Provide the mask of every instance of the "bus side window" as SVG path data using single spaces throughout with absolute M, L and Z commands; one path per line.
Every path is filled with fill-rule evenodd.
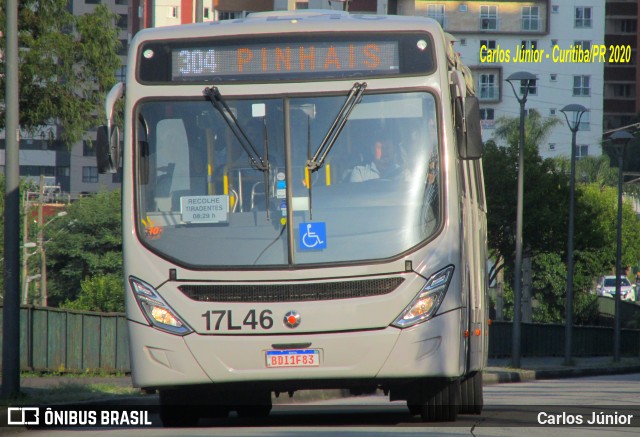
M 155 175 L 150 173 L 150 168 L 153 166 L 149 140 L 148 127 L 145 119 L 140 115 L 138 122 L 135 141 L 137 146 L 139 182 L 143 186 L 153 186 L 155 182 Z M 155 195 L 149 195 L 147 190 L 141 190 L 140 195 L 140 204 L 144 210 L 156 210 Z

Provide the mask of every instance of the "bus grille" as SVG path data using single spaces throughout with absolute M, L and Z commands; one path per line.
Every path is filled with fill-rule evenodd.
M 309 283 L 283 284 L 274 284 L 210 285 L 184 285 L 177 287 L 188 297 L 196 301 L 217 302 L 235 302 L 239 303 L 258 302 L 291 302 L 332 300 L 367 297 L 382 295 L 392 292 L 403 282 L 405 278 L 396 277 L 354 281 Z

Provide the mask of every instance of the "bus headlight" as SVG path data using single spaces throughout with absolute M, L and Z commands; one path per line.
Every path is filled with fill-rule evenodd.
M 406 328 L 427 320 L 433 316 L 436 312 L 444 298 L 454 271 L 454 266 L 449 266 L 430 277 L 427 283 L 412 301 L 391 325 L 401 328 Z
M 129 282 L 137 302 L 148 322 L 153 326 L 163 331 L 178 335 L 185 335 L 194 332 L 162 298 L 152 286 L 134 277 L 130 277 Z

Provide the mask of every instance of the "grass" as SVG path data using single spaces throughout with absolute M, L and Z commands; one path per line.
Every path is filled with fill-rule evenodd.
M 89 376 L 84 374 L 76 375 L 66 374 L 64 379 L 60 381 L 55 385 L 39 387 L 21 387 L 21 392 L 16 398 L 4 399 L 0 398 L 0 405 L 5 406 L 14 406 L 45 405 L 65 403 L 77 403 L 91 401 L 97 401 L 132 397 L 143 395 L 139 389 L 128 386 L 123 386 L 114 382 L 95 382 L 83 383 L 82 379 Z M 37 375 L 32 372 L 22 376 L 49 378 L 56 376 L 49 374 Z
M 63 365 L 54 370 L 46 370 L 40 371 L 36 370 L 26 371 L 20 371 L 20 378 L 31 377 L 55 377 L 62 376 L 74 378 L 77 377 L 122 377 L 126 376 L 126 372 L 116 371 L 109 371 L 101 369 L 86 369 L 83 371 L 77 371 L 66 369 Z

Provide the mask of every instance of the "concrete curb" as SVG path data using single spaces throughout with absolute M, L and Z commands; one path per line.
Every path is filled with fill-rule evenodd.
M 486 368 L 483 374 L 483 381 L 485 385 L 491 384 L 502 383 L 524 382 L 536 380 L 555 379 L 569 378 L 591 376 L 609 375 L 635 373 L 640 373 L 640 364 L 632 365 L 619 365 L 606 368 L 604 367 L 556 367 L 544 369 L 538 369 L 534 370 L 530 369 Z

